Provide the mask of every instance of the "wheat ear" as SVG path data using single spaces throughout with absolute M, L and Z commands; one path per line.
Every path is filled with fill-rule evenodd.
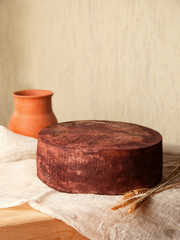
M 117 209 L 125 207 L 130 204 L 135 200 L 133 199 L 128 199 L 125 201 L 123 201 L 118 204 L 110 209 L 114 210 L 118 210 Z
M 133 191 L 129 191 L 123 195 L 122 198 L 124 200 L 128 199 L 136 195 L 137 194 Z
M 169 181 L 170 182 L 178 176 L 180 175 L 180 173 L 177 174 L 173 177 L 169 179 L 168 178 L 180 167 L 180 163 L 168 176 L 165 180 L 167 180 L 164 182 L 159 184 L 151 190 L 147 188 L 138 189 L 130 191 L 123 195 L 122 199 L 125 201 L 122 201 L 117 205 L 111 208 L 112 210 L 116 210 L 120 208 L 124 207 L 130 204 L 131 204 L 130 208 L 129 208 L 128 212 L 131 213 L 141 205 L 141 203 L 145 201 L 151 194 L 157 193 L 165 190 L 170 189 L 174 187 L 180 186 L 180 182 L 168 185 Z M 167 185 L 169 186 L 166 186 Z
M 136 195 L 145 193 L 150 190 L 147 188 L 142 188 L 140 189 L 136 189 L 132 191 L 134 191 Z
M 141 203 L 145 201 L 149 196 L 155 192 L 156 192 L 161 189 L 161 188 L 165 186 L 179 175 L 180 175 L 180 173 L 177 174 L 173 177 L 167 181 L 160 185 L 156 188 L 147 193 L 143 196 L 134 201 L 131 205 L 128 211 L 128 213 L 131 213 L 141 205 Z
M 136 195 L 145 193 L 150 189 L 146 188 L 140 188 L 142 189 L 137 189 L 129 191 L 123 195 L 122 199 L 124 200 L 134 197 Z
M 149 196 L 149 194 L 144 196 L 143 196 L 134 201 L 133 202 L 130 207 L 128 211 L 128 213 L 131 213 L 140 206 L 138 205 L 142 205 L 140 204 L 145 201 Z

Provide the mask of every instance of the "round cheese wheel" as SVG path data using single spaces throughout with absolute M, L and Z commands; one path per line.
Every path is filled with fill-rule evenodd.
M 71 193 L 84 193 L 105 194 L 109 195 L 120 194 L 133 189 L 148 187 L 153 187 L 161 181 L 162 173 L 162 137 L 158 132 L 143 126 L 128 123 L 111 121 L 102 121 L 91 120 L 87 121 L 76 121 L 60 123 L 51 127 L 47 127 L 41 130 L 38 137 L 37 158 L 37 173 L 39 178 L 47 185 L 59 191 Z

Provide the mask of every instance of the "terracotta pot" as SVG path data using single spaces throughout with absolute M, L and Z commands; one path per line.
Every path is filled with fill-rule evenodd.
M 22 91 L 17 91 L 12 94 L 14 98 L 14 111 L 9 121 L 9 125 L 8 128 L 14 132 L 24 135 L 33 137 L 37 138 L 38 136 L 39 131 L 43 128 L 47 126 L 53 125 L 57 123 L 57 120 L 52 110 L 51 98 L 53 94 L 53 92 L 46 90 L 20 90 Z

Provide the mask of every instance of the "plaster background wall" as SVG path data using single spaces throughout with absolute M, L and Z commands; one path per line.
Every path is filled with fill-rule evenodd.
M 161 132 L 165 142 L 180 144 L 180 30 L 180 0 L 174 0 L 54 0 L 0 0 L 0 124 L 7 125 L 10 116 L 13 108 L 13 100 L 11 96 L 12 91 L 31 88 L 49 89 L 55 92 L 53 99 L 54 111 L 60 121 L 80 119 L 98 119 L 117 120 L 137 123 L 151 127 Z

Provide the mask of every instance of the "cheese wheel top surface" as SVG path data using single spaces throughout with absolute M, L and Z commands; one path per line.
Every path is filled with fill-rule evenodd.
M 158 132 L 146 127 L 134 124 L 121 122 L 111 121 L 83 120 L 85 121 L 76 121 L 66 122 L 60 123 L 56 125 L 42 129 L 39 134 L 39 138 L 47 144 L 54 145 L 60 147 L 78 149 L 85 149 L 100 150 L 107 149 L 105 150 L 122 149 L 130 149 L 145 148 L 153 146 L 162 141 L 162 137 Z

